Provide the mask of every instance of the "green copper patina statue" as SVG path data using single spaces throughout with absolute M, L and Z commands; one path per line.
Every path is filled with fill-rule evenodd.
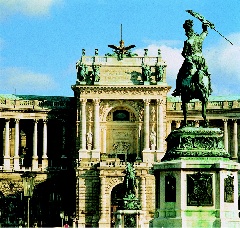
M 141 208 L 141 205 L 137 197 L 136 196 L 136 190 L 137 186 L 135 169 L 134 168 L 132 163 L 127 162 L 126 166 L 126 170 L 123 172 L 126 173 L 126 174 L 124 178 L 124 182 L 123 183 L 125 191 L 125 196 L 123 199 L 123 209 L 128 210 L 137 210 Z
M 125 197 L 126 196 L 133 194 L 135 195 L 136 183 L 135 170 L 132 164 L 128 162 L 127 161 L 125 173 L 126 173 L 124 180 L 124 184 L 126 191 Z
M 208 33 L 207 28 L 210 24 L 206 21 L 202 21 L 202 28 L 203 30 L 201 34 L 195 33 L 193 29 L 193 20 L 186 20 L 183 26 L 186 33 L 187 39 L 184 43 L 183 51 L 182 52 L 182 56 L 185 58 L 177 76 L 176 84 L 176 88 L 172 95 L 175 96 L 181 96 L 183 113 L 184 115 L 184 125 L 187 125 L 187 105 L 193 98 L 199 99 L 202 103 L 202 115 L 206 126 L 207 125 L 206 114 L 206 107 L 208 100 L 208 98 L 212 91 L 211 88 L 210 74 L 208 71 L 208 67 L 204 58 L 202 54 L 202 45 L 204 40 Z
M 124 46 L 124 42 L 122 38 L 122 23 L 121 25 L 121 38 L 120 43 L 119 41 L 120 46 L 112 45 L 108 45 L 108 47 L 112 48 L 114 53 L 113 54 L 107 53 L 106 56 L 116 56 L 118 60 L 122 60 L 125 57 L 130 57 L 137 56 L 137 54 L 131 52 L 131 49 L 137 46 L 134 45 Z
M 198 13 L 194 12 L 191 10 L 186 10 L 187 14 L 188 13 L 202 22 L 202 33 L 200 34 L 195 33 L 193 29 L 193 20 L 186 20 L 183 26 L 186 33 L 187 39 L 184 43 L 182 54 L 184 61 L 181 67 L 177 76 L 176 84 L 176 88 L 171 95 L 176 96 L 181 96 L 183 113 L 184 117 L 184 125 L 187 126 L 187 104 L 193 99 L 199 99 L 202 103 L 202 114 L 204 121 L 204 125 L 207 126 L 206 113 L 206 109 L 208 98 L 212 91 L 211 87 L 210 74 L 208 71 L 208 67 L 204 58 L 202 54 L 202 44 L 208 33 L 207 28 L 209 27 L 215 31 L 231 44 L 233 45 L 233 43 L 223 36 L 220 32 L 215 29 L 215 25 L 209 21 L 205 19 L 205 17 Z

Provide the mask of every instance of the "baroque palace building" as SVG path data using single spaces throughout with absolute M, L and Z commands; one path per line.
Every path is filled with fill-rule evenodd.
M 167 63 L 162 59 L 160 49 L 155 57 L 149 57 L 146 49 L 144 56 L 139 57 L 129 51 L 134 45 L 125 47 L 122 40 L 119 47 L 108 45 L 114 49 L 114 53 L 99 57 L 97 48 L 94 56 L 87 56 L 83 49 L 81 59 L 76 63 L 77 75 L 76 83 L 72 87 L 74 97 L 7 95 L 0 96 L 0 212 L 0 225 L 5 226 L 17 226 L 27 221 L 29 208 L 30 226 L 35 223 L 39 226 L 61 226 L 64 222 L 79 227 L 109 227 L 114 226 L 115 220 L 114 213 L 118 209 L 120 200 L 124 197 L 123 192 L 123 181 L 125 174 L 126 162 L 132 162 L 136 171 L 137 183 L 137 196 L 141 203 L 141 209 L 140 220 L 143 228 L 147 226 L 154 216 L 155 210 L 159 205 L 159 194 L 151 166 L 156 162 L 160 162 L 166 151 L 166 138 L 171 131 L 180 127 L 183 120 L 180 99 L 167 96 L 170 88 L 166 82 Z M 224 145 L 233 160 L 238 161 L 238 156 L 240 136 L 240 95 L 229 97 L 210 97 L 207 109 L 207 117 L 209 121 L 210 127 L 218 127 L 223 131 Z M 203 123 L 201 115 L 201 103 L 193 100 L 189 105 L 188 121 L 192 126 L 201 127 Z M 29 172 L 36 174 L 34 191 L 29 203 L 24 195 L 22 174 Z

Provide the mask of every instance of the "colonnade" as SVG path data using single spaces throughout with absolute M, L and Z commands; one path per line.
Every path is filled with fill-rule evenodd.
M 94 120 L 93 121 L 94 126 L 93 133 L 93 148 L 92 152 L 95 152 L 95 156 L 100 156 L 100 151 L 106 154 L 106 128 L 101 129 L 103 132 L 103 148 L 100 148 L 101 144 L 100 143 L 100 99 L 96 98 L 97 99 L 93 99 Z M 156 124 L 157 122 L 156 145 L 156 152 L 163 152 L 164 150 L 165 139 L 164 120 L 165 116 L 164 112 L 164 108 L 165 102 L 161 99 L 156 99 L 157 117 Z M 78 119 L 80 123 L 80 151 L 81 155 L 80 156 L 84 157 L 86 152 L 90 148 L 87 148 L 87 131 L 86 133 L 87 125 L 87 121 L 86 117 L 87 115 L 86 111 L 87 99 L 80 98 L 80 112 L 79 110 L 80 115 Z M 144 118 L 143 122 L 144 130 L 143 128 L 144 139 L 143 151 L 150 151 L 150 105 L 151 99 L 143 99 L 144 107 Z M 139 124 L 139 128 L 142 128 L 142 124 Z M 141 131 L 141 129 L 138 130 Z
M 20 133 L 19 129 L 20 119 L 15 119 L 15 124 L 14 145 L 14 154 L 13 158 L 10 155 L 10 128 L 9 123 L 10 125 L 10 119 L 5 119 L 5 133 L 4 138 L 5 138 L 4 142 L 3 161 L 3 169 L 6 170 L 12 170 L 11 160 L 13 159 L 13 168 L 14 170 L 18 170 L 21 168 L 20 165 L 20 155 L 19 157 L 20 149 Z M 33 138 L 33 146 L 32 165 L 32 169 L 36 171 L 39 167 L 38 160 L 38 150 L 37 152 L 38 144 L 38 119 L 34 119 Z M 43 119 L 43 141 L 42 162 L 42 169 L 44 169 L 48 166 L 47 145 L 47 119 Z

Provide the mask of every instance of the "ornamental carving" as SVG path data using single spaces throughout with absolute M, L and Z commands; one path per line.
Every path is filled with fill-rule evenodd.
M 180 128 L 171 132 L 167 139 L 168 146 L 167 151 L 163 159 L 164 160 L 170 160 L 177 159 L 181 157 L 222 157 L 229 158 L 230 156 L 228 152 L 224 148 L 222 136 L 222 131 L 219 129 L 203 129 L 191 127 L 187 127 L 185 128 Z
M 152 95 L 156 96 L 157 95 L 161 96 L 169 91 L 169 88 L 167 87 L 158 87 L 160 86 L 152 87 L 154 86 L 148 87 L 150 86 L 142 87 L 137 87 L 139 86 L 133 87 L 127 87 L 123 86 L 113 87 L 107 86 L 109 87 L 100 86 L 102 87 L 87 86 L 83 86 L 79 88 L 80 96 L 83 95 L 91 95 L 91 96 L 103 94 L 108 95 L 130 95 L 128 96 L 135 95 L 141 95 L 139 96 L 148 95 Z
M 230 203 L 234 203 L 234 176 L 230 176 L 230 174 L 228 177 L 224 179 L 224 202 Z
M 127 153 L 130 148 L 130 143 L 122 141 L 118 142 L 117 142 L 113 144 L 113 152 L 116 153 L 120 153 L 118 152 L 123 153 Z
M 213 204 L 213 198 L 212 193 L 213 195 L 212 180 L 212 174 L 204 174 L 200 172 L 193 174 L 187 174 L 187 205 L 190 206 L 212 206 Z
M 14 181 L 14 182 L 10 180 L 1 180 L 0 183 L 0 190 L 3 194 L 4 196 L 15 194 L 18 192 L 23 191 L 23 185 L 22 181 L 16 182 L 18 181 Z
M 153 123 L 156 119 L 155 120 L 156 116 L 156 110 L 154 106 L 152 106 L 151 111 L 151 120 Z
M 92 121 L 93 113 L 93 107 L 92 106 L 88 106 L 87 111 L 88 109 L 88 121 Z

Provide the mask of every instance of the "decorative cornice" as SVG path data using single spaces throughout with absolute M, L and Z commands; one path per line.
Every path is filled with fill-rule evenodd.
M 79 91 L 80 95 L 102 95 L 100 94 L 109 95 L 135 95 L 162 95 L 170 90 L 170 87 L 166 85 L 167 86 L 149 86 L 139 85 L 137 86 L 75 86 L 74 91 Z

